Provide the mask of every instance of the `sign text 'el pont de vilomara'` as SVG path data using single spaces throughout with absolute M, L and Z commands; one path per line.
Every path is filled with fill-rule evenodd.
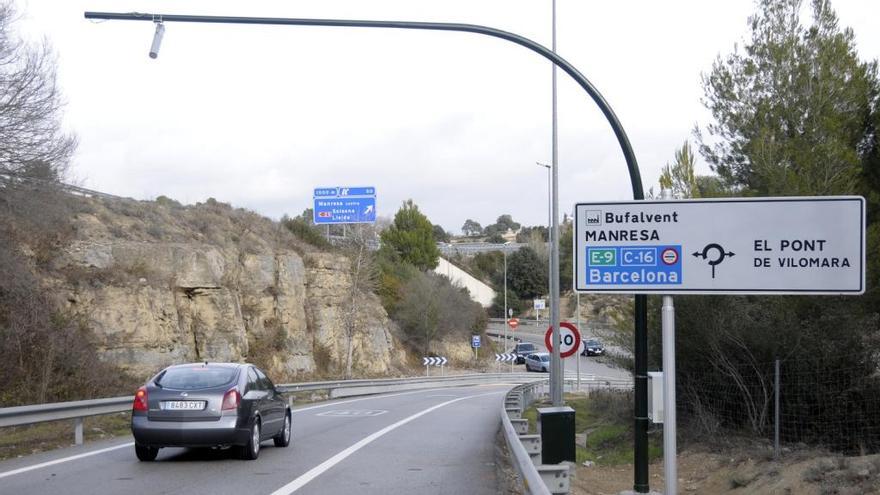
M 576 289 L 582 292 L 727 294 L 862 294 L 865 289 L 865 203 L 862 197 L 802 197 L 798 198 L 777 198 L 639 201 L 610 203 L 579 203 L 575 205 L 574 265 Z

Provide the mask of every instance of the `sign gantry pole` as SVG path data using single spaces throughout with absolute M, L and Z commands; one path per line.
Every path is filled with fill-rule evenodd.
M 673 297 L 669 295 L 663 295 L 661 315 L 662 339 L 663 393 L 664 420 L 663 429 L 664 475 L 665 495 L 677 495 L 678 491 L 677 476 L 677 427 L 676 404 L 675 322 L 675 315 Z M 672 191 L 664 188 L 661 192 L 661 198 L 666 200 L 673 199 Z
M 577 373 L 576 388 L 579 392 L 580 386 L 580 364 L 581 348 L 579 348 L 576 354 L 577 364 L 576 371 Z M 581 328 L 580 321 L 580 308 L 579 297 L 580 293 L 576 291 L 576 322 L 575 326 L 579 329 Z

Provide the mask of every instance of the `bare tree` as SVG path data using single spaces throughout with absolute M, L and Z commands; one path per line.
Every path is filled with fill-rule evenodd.
M 13 31 L 12 26 L 17 17 L 12 1 L 0 1 L 0 173 L 30 176 L 37 172 L 39 179 L 56 179 L 63 175 L 77 143 L 74 136 L 63 131 L 61 124 L 61 108 L 63 103 L 56 81 L 56 59 L 47 41 L 36 44 L 30 44 L 20 39 Z M 49 164 L 50 177 L 45 177 Z
M 366 295 L 374 291 L 377 285 L 378 270 L 374 253 L 370 248 L 376 241 L 376 233 L 374 228 L 359 224 L 354 227 L 352 234 L 346 240 L 344 249 L 351 261 L 350 275 L 351 283 L 348 300 L 348 305 L 344 314 L 344 322 L 346 341 L 345 379 L 352 378 L 352 365 L 354 348 L 353 341 L 356 334 L 359 330 L 359 311 L 361 307 L 360 302 Z
M 732 332 L 722 331 L 717 337 L 709 340 L 710 362 L 717 372 L 726 377 L 732 382 L 740 396 L 741 404 L 753 433 L 760 434 L 765 432 L 768 425 L 772 390 L 769 382 L 771 378 L 767 375 L 766 370 L 762 370 L 757 359 L 743 338 Z

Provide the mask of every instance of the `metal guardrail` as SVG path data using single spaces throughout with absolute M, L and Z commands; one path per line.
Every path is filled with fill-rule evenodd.
M 487 373 L 483 374 L 456 375 L 437 377 L 420 377 L 410 378 L 349 380 L 280 384 L 275 387 L 282 393 L 328 390 L 331 398 L 367 395 L 386 392 L 438 387 L 445 387 L 506 381 L 521 382 L 528 379 L 533 379 L 535 375 L 527 375 L 519 373 Z M 75 443 L 81 445 L 83 438 L 83 419 L 86 417 L 131 411 L 133 395 L 128 396 L 0 408 L 0 427 L 18 426 L 43 422 L 70 419 L 75 419 Z
M 504 435 L 511 457 L 512 463 L 518 474 L 523 486 L 524 493 L 532 495 L 550 495 L 550 491 L 539 473 L 536 465 L 520 438 L 520 434 L 526 434 L 528 430 L 527 421 L 520 418 L 522 412 L 533 402 L 536 388 L 545 382 L 543 381 L 524 384 L 515 387 L 505 396 L 505 400 L 501 407 L 501 416 Z M 520 426 L 525 421 L 525 430 L 515 428 L 509 414 L 513 408 L 517 420 Z M 508 405 L 512 403 L 517 404 L 512 408 Z
M 127 411 L 132 408 L 133 396 L 129 396 L 86 400 L 0 408 L 0 427 L 15 426 L 50 421 L 69 419 Z
M 285 393 L 319 390 L 330 390 L 330 398 L 336 398 L 415 389 L 433 387 L 445 387 L 480 384 L 490 382 L 496 382 L 513 381 L 518 383 L 527 380 L 534 379 L 534 375 L 523 373 L 480 373 L 478 374 L 452 375 L 433 377 L 423 377 L 388 379 L 347 380 L 277 385 L 276 388 Z
M 522 418 L 523 412 L 540 396 L 547 395 L 546 386 L 548 382 L 545 378 L 516 386 L 507 393 L 501 411 L 502 426 L 513 464 L 518 473 L 524 493 L 534 495 L 565 494 L 569 492 L 572 473 L 570 466 L 565 463 L 558 465 L 543 465 L 541 458 L 541 440 L 539 435 L 528 434 L 528 420 Z M 633 380 L 620 380 L 604 379 L 600 381 L 582 383 L 578 391 L 586 391 L 596 389 L 633 389 Z M 575 380 L 565 379 L 564 384 L 568 391 L 575 391 L 576 384 Z

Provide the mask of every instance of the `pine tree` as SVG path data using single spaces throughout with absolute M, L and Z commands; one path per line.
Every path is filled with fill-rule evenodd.
M 861 167 L 860 148 L 867 138 L 865 123 L 869 120 L 871 96 L 876 84 L 876 62 L 864 63 L 858 59 L 852 29 L 839 29 L 837 17 L 827 0 L 813 0 L 812 5 L 812 23 L 805 27 L 800 20 L 801 0 L 760 0 L 758 12 L 750 18 L 751 36 L 742 49 L 716 60 L 710 73 L 703 76 L 704 102 L 715 120 L 706 129 L 708 136 L 697 133 L 701 152 L 712 168 L 730 185 L 748 195 L 829 195 L 855 192 Z
M 382 248 L 390 250 L 393 255 L 401 260 L 411 264 L 423 271 L 435 268 L 438 264 L 438 259 L 440 254 L 435 242 L 433 225 L 425 215 L 421 213 L 416 205 L 410 199 L 405 201 L 394 217 L 392 225 L 381 233 Z

